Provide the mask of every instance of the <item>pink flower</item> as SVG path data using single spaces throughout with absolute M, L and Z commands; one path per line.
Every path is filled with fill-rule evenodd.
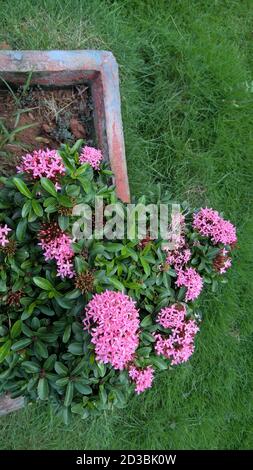
M 130 378 L 134 381 L 136 385 L 135 390 L 136 393 L 139 394 L 147 389 L 152 387 L 152 384 L 154 376 L 154 370 L 152 366 L 149 366 L 143 369 L 139 369 L 134 366 L 130 366 L 129 370 L 129 374 Z
M 162 326 L 171 330 L 170 335 L 158 334 L 153 334 L 156 340 L 155 349 L 158 355 L 162 355 L 171 360 L 171 364 L 174 365 L 187 361 L 194 351 L 194 338 L 199 329 L 195 320 L 188 320 L 186 317 L 187 313 L 186 308 L 182 305 L 174 304 L 169 307 L 162 309 L 159 314 L 157 320 Z
M 173 266 L 176 272 L 182 269 L 189 261 L 191 257 L 191 253 L 190 249 L 188 249 L 186 244 L 185 237 L 181 235 L 179 242 L 177 246 L 174 250 L 170 251 L 168 251 L 168 255 L 166 259 L 166 263 Z
M 176 281 L 176 285 L 179 287 L 183 286 L 187 288 L 186 294 L 185 297 L 186 302 L 189 301 L 193 300 L 198 297 L 201 291 L 203 286 L 203 282 L 202 278 L 194 268 L 188 268 L 185 270 L 181 270 L 177 272 L 178 276 Z
M 4 225 L 0 225 L 0 246 L 5 247 L 9 242 L 8 238 L 8 234 L 11 230 L 6 224 Z
M 128 362 L 132 360 L 139 343 L 138 331 L 139 325 L 139 313 L 135 306 L 135 302 L 128 296 L 120 292 L 109 291 L 107 290 L 100 294 L 95 294 L 86 307 L 86 317 L 84 320 L 84 329 L 90 331 L 92 337 L 91 342 L 95 344 L 96 359 L 104 363 L 110 363 L 116 369 L 121 370 L 125 368 Z
M 73 264 L 74 252 L 71 246 L 72 241 L 70 236 L 60 230 L 61 229 L 56 230 L 54 225 L 51 227 L 40 231 L 38 235 L 40 239 L 39 246 L 41 246 L 46 261 L 52 260 L 56 260 L 57 270 L 57 276 L 60 276 L 62 278 L 73 278 L 75 274 Z M 55 234 L 53 232 L 55 230 Z
M 210 208 L 202 208 L 198 213 L 194 214 L 193 219 L 193 227 L 198 230 L 201 235 L 207 237 L 211 237 L 212 242 L 215 244 L 221 243 L 226 245 L 230 245 L 236 243 L 237 239 L 236 234 L 236 230 L 232 223 L 223 219 L 218 212 Z
M 186 314 L 186 308 L 184 305 L 180 304 L 173 304 L 169 307 L 163 308 L 159 313 L 157 317 L 157 322 L 162 326 L 165 328 L 181 328 L 184 323 L 185 318 Z
M 91 165 L 95 170 L 99 170 L 100 169 L 100 165 L 103 159 L 103 156 L 101 151 L 95 148 L 86 146 L 82 149 L 79 159 L 80 163 L 87 163 Z
M 18 173 L 26 173 L 32 176 L 33 179 L 38 179 L 42 177 L 46 177 L 56 182 L 58 175 L 64 175 L 66 171 L 62 160 L 60 156 L 56 150 L 48 150 L 50 149 L 43 150 L 39 150 L 34 150 L 32 154 L 26 154 L 22 158 L 21 164 L 17 168 Z

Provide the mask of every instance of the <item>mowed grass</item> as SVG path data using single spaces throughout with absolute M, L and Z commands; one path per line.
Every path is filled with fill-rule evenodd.
M 179 201 L 186 199 L 196 206 L 207 205 L 218 209 L 238 226 L 239 246 L 233 268 L 228 275 L 228 282 L 218 294 L 203 294 L 201 302 L 204 318 L 201 331 L 198 335 L 195 354 L 189 362 L 157 377 L 153 389 L 139 397 L 134 397 L 126 409 L 88 421 L 75 420 L 66 428 L 47 406 L 33 405 L 0 420 L 0 449 L 250 449 L 253 445 L 253 328 L 252 301 L 252 239 L 253 233 L 252 210 L 253 182 L 252 144 L 253 122 L 253 35 L 252 31 L 253 7 L 251 0 L 155 1 L 143 2 L 136 0 L 124 1 L 34 0 L 1 0 L 0 5 L 0 41 L 6 41 L 15 49 L 74 49 L 95 48 L 113 50 L 120 67 L 122 106 L 128 165 L 132 194 L 139 195 L 160 183 Z

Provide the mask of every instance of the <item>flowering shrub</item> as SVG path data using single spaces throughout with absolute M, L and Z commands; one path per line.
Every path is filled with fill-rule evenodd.
M 96 195 L 102 195 L 104 206 L 118 201 L 111 180 L 112 174 L 102 161 L 102 155 L 99 150 L 83 146 L 80 140 L 72 148 L 64 144 L 59 151 L 41 150 L 24 156 L 14 177 L 0 179 L 0 393 L 10 392 L 13 397 L 24 395 L 28 401 L 38 399 L 50 402 L 68 423 L 71 413 L 77 413 L 83 418 L 114 407 L 123 407 L 134 390 L 138 395 L 152 386 L 157 372 L 187 361 L 193 353 L 195 337 L 200 327 L 199 298 L 206 284 L 215 290 L 219 281 L 223 282 L 223 275 L 231 265 L 231 256 L 236 240 L 235 228 L 214 210 L 205 208 L 193 212 L 184 206 L 181 216 L 182 232 L 173 249 L 169 251 L 159 235 L 155 241 L 148 232 L 142 240 L 126 238 L 113 240 L 95 237 L 75 239 L 73 229 L 79 218 L 73 208 L 86 202 L 94 211 Z

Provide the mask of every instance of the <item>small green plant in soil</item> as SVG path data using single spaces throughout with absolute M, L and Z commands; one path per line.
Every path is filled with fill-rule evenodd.
M 35 148 L 40 149 L 46 146 L 50 149 L 55 149 L 63 142 L 73 144 L 77 139 L 84 138 L 89 145 L 96 145 L 93 120 L 93 106 L 89 87 L 85 85 L 79 85 L 67 88 L 50 88 L 32 84 L 32 73 L 29 73 L 24 84 L 16 88 L 1 77 L 1 81 L 4 88 L 0 88 L 0 174 L 7 176 L 13 172 L 21 156 L 26 152 L 31 151 Z

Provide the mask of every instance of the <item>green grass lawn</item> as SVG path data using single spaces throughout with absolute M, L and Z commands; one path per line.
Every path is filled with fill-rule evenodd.
M 196 205 L 208 205 L 221 211 L 238 226 L 239 248 L 232 270 L 228 274 L 229 283 L 219 293 L 202 296 L 204 319 L 197 341 L 195 354 L 189 362 L 159 376 L 152 390 L 132 400 L 126 409 L 88 421 L 75 420 L 68 428 L 44 406 L 33 406 L 0 419 L 0 449 L 249 449 L 253 447 L 253 376 L 252 245 L 253 230 L 252 213 L 253 187 L 253 34 L 252 29 L 253 5 L 251 0 L 156 1 L 62 0 L 0 0 L 0 42 L 6 40 L 13 49 L 79 49 L 92 48 L 113 50 L 120 67 L 122 106 L 128 165 L 132 194 L 140 195 L 159 182 L 179 201 L 186 199 Z

